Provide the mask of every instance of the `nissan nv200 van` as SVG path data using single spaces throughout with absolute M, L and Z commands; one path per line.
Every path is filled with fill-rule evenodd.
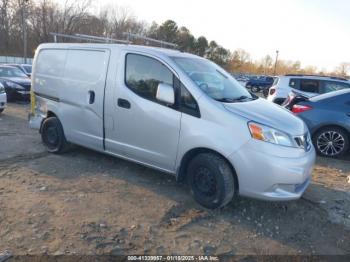
M 52 43 L 40 45 L 36 51 L 32 76 L 32 109 L 29 120 L 31 127 L 39 130 L 44 144 L 50 153 L 63 153 L 70 143 L 125 159 L 175 175 L 179 181 L 188 181 L 192 193 L 196 201 L 208 208 L 217 208 L 226 205 L 238 194 L 244 196 L 267 200 L 291 200 L 300 198 L 310 182 L 310 178 L 315 158 L 315 151 L 312 145 L 307 127 L 301 120 L 286 110 L 250 93 L 222 68 L 206 59 L 190 54 L 168 49 L 122 44 L 73 44 Z

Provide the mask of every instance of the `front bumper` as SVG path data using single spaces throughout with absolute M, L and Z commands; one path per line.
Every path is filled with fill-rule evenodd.
M 311 175 L 315 159 L 315 151 L 313 147 L 307 152 L 301 149 L 291 148 L 285 148 L 264 142 L 252 140 L 239 150 L 228 157 L 234 167 L 237 173 L 239 185 L 239 191 L 240 195 L 264 200 L 281 201 L 299 199 L 308 186 L 311 180 Z M 290 154 L 287 153 L 290 149 Z
M 6 93 L 0 93 L 0 109 L 2 109 L 6 107 L 7 101 L 7 97 Z

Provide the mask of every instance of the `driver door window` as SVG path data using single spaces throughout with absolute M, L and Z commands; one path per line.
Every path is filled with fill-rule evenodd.
M 163 64 L 157 60 L 146 56 L 134 54 L 127 54 L 126 57 L 125 83 L 128 88 L 138 95 L 146 99 L 157 102 L 156 98 L 157 88 L 159 83 L 165 83 L 173 86 L 173 75 L 171 71 Z

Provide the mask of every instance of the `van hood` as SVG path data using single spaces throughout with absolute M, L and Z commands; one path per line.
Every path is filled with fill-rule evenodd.
M 293 136 L 297 136 L 305 134 L 307 130 L 306 126 L 302 120 L 295 116 L 289 111 L 273 103 L 261 98 L 255 100 L 246 102 L 232 103 L 224 103 L 224 107 L 231 112 L 239 115 L 251 121 L 263 124 L 287 133 Z

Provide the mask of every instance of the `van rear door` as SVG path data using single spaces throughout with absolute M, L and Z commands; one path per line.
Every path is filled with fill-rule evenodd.
M 103 150 L 103 114 L 104 92 L 110 52 L 109 50 L 101 49 L 68 49 L 67 53 L 62 81 L 62 88 L 60 88 L 60 109 L 61 113 L 60 119 L 64 128 L 65 134 L 67 140 L 96 150 Z

